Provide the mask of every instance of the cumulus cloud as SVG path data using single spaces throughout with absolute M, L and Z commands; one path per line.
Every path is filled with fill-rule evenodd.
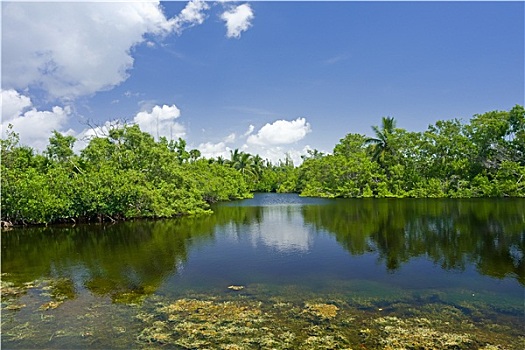
M 110 89 L 126 80 L 134 61 L 130 51 L 134 46 L 145 41 L 144 35 L 163 35 L 173 30 L 180 21 L 185 23 L 192 19 L 200 23 L 200 19 L 190 9 L 181 15 L 179 22 L 166 19 L 158 1 L 143 2 L 106 2 L 102 3 L 74 2 L 41 3 L 33 2 L 10 2 L 2 4 L 2 52 L 2 83 L 5 88 L 21 90 L 31 86 L 44 90 L 53 98 L 73 99 L 80 96 Z
M 271 124 L 267 123 L 255 134 L 250 135 L 247 140 L 247 145 L 256 145 L 260 146 L 290 144 L 298 141 L 304 138 L 311 131 L 311 127 L 305 118 L 298 118 L 292 121 L 282 120 L 278 120 Z
M 197 148 L 201 153 L 201 156 L 205 158 L 215 158 L 220 156 L 226 159 L 230 158 L 229 157 L 229 152 L 231 149 L 225 144 L 227 143 L 220 141 L 222 142 L 216 143 L 208 142 L 199 144 Z
M 210 6 L 203 0 L 190 0 L 178 15 L 170 19 L 166 18 L 159 1 L 149 0 L 142 2 L 125 1 L 111 2 L 7 2 L 2 4 L 2 85 L 6 90 L 2 90 L 2 131 L 11 122 L 20 136 L 22 142 L 38 150 L 43 150 L 53 129 L 83 138 L 93 136 L 87 129 L 78 133 L 66 129 L 67 123 L 72 114 L 69 104 L 77 98 L 112 89 L 127 79 L 134 65 L 133 50 L 139 44 L 150 46 L 154 44 L 154 36 L 161 37 L 173 32 L 181 33 L 184 29 L 204 23 Z M 156 137 L 163 136 L 170 138 L 184 137 L 186 133 L 185 127 L 175 121 L 180 115 L 180 111 L 175 105 L 169 106 L 165 105 L 152 107 L 137 114 L 133 119 L 142 129 Z M 249 4 L 229 7 L 222 17 L 228 29 L 228 37 L 237 37 L 250 27 L 253 14 Z M 45 108 L 38 107 L 35 102 L 37 94 L 47 101 L 55 99 L 61 100 L 61 107 Z M 235 141 L 235 134 L 231 134 L 223 141 L 224 145 Z M 136 96 L 130 92 L 125 92 L 125 97 Z M 120 101 L 116 99 L 111 102 L 116 104 Z
M 235 142 L 236 136 L 234 132 L 226 137 L 221 141 L 217 143 L 208 142 L 199 144 L 198 148 L 204 158 L 215 158 L 220 156 L 226 159 L 229 159 L 230 155 L 231 148 L 226 145 Z
M 64 107 L 55 106 L 49 111 L 40 111 L 33 107 L 30 98 L 20 94 L 13 90 L 7 90 L 1 92 L 2 100 L 2 125 L 1 123 L 2 138 L 9 124 L 13 125 L 14 131 L 19 134 L 21 144 L 29 146 L 38 151 L 43 151 L 47 145 L 53 130 L 64 132 L 64 127 L 71 110 L 68 106 Z
M 2 121 L 5 122 L 19 117 L 21 113 L 32 105 L 32 103 L 29 97 L 20 94 L 12 88 L 8 90 L 2 90 L 1 94 L 2 110 Z
M 33 107 L 30 98 L 20 94 L 14 90 L 1 90 L 2 102 L 2 118 L 1 129 L 2 137 L 5 137 L 5 132 L 9 124 L 13 125 L 14 131 L 19 134 L 21 144 L 31 147 L 38 151 L 43 151 L 46 147 L 53 130 L 76 137 L 75 151 L 79 151 L 84 148 L 92 137 L 106 137 L 111 129 L 121 127 L 125 124 L 119 121 L 107 121 L 101 125 L 87 128 L 77 133 L 70 129 L 65 129 L 71 110 L 69 106 L 63 107 L 55 106 L 49 111 L 40 111 Z M 133 119 L 134 123 L 138 124 L 142 131 L 147 132 L 156 138 L 164 136 L 171 140 L 186 136 L 185 126 L 175 121 L 181 114 L 176 105 L 155 106 L 149 111 L 138 112 Z M 231 134 L 226 138 L 226 142 L 233 142 L 236 134 Z
M 227 34 L 226 34 L 228 38 L 239 38 L 242 32 L 247 30 L 252 25 L 251 22 L 253 20 L 254 16 L 253 12 L 249 4 L 243 4 L 238 6 L 233 7 L 226 11 L 221 15 L 221 19 L 226 22 L 225 23 L 227 30 Z
M 308 154 L 308 150 L 309 150 L 313 149 L 308 145 L 306 145 L 306 146 L 299 150 L 293 149 L 288 150 L 286 153 L 291 159 L 296 166 L 300 165 L 303 161 L 302 155 L 303 156 Z
M 306 155 L 308 150 L 312 148 L 307 145 L 301 149 L 297 149 L 288 147 L 278 146 L 257 146 L 245 144 L 241 147 L 242 151 L 252 154 L 258 154 L 261 158 L 266 159 L 270 161 L 274 164 L 279 164 L 280 161 L 284 161 L 288 158 L 290 158 L 295 166 L 300 165 L 303 161 L 302 156 Z
M 206 18 L 205 11 L 209 9 L 209 5 L 205 1 L 197 0 L 193 0 L 188 2 L 184 9 L 183 9 L 179 15 L 170 20 L 174 28 L 179 34 L 185 29 L 193 26 L 202 24 Z
M 143 132 L 147 132 L 157 139 L 160 137 L 165 137 L 169 139 L 175 139 L 182 138 L 186 135 L 185 127 L 181 124 L 174 121 L 175 119 L 179 118 L 181 113 L 176 105 L 166 105 L 160 106 L 156 105 L 148 111 L 142 111 L 136 114 L 133 119 L 133 123 L 138 125 Z M 117 119 L 118 120 L 108 121 L 101 125 L 95 125 L 84 130 L 77 134 L 73 134 L 77 139 L 74 149 L 77 152 L 85 148 L 91 139 L 95 137 L 107 137 L 111 129 L 117 129 L 122 127 L 127 123 Z
M 133 121 L 138 124 L 142 131 L 150 133 L 153 136 L 157 138 L 163 136 L 169 139 L 175 139 L 185 137 L 185 127 L 181 124 L 174 121 L 176 119 L 180 116 L 180 111 L 176 105 L 164 105 L 161 107 L 157 105 L 153 107 L 151 111 L 143 111 L 136 114 Z
M 101 125 L 95 125 L 91 127 L 85 129 L 78 133 L 71 134 L 77 139 L 74 145 L 73 150 L 78 153 L 88 145 L 91 139 L 98 137 L 106 138 L 109 134 L 110 130 L 121 127 L 125 125 L 118 120 L 113 121 L 107 121 Z
M 305 138 L 306 135 L 311 132 L 311 127 L 305 118 L 298 118 L 290 121 L 286 120 L 278 120 L 272 123 L 267 123 L 256 132 L 258 133 L 253 134 L 255 128 L 251 124 L 244 136 L 248 136 L 245 144 L 240 148 L 244 151 L 253 154 L 259 154 L 263 159 L 267 159 L 276 164 L 280 161 L 284 161 L 287 157 L 291 159 L 295 165 L 301 164 L 302 160 L 301 156 L 305 155 L 310 148 L 308 145 L 301 149 L 296 149 L 289 146 Z
M 230 159 L 230 151 L 236 149 L 254 155 L 258 154 L 264 159 L 270 160 L 273 164 L 277 164 L 281 161 L 285 161 L 287 157 L 291 159 L 295 165 L 300 165 L 303 161 L 301 156 L 306 155 L 311 146 L 307 145 L 301 148 L 294 148 L 291 143 L 301 140 L 304 136 L 300 135 L 310 132 L 310 125 L 302 117 L 292 121 L 279 120 L 271 124 L 267 124 L 260 129 L 256 134 L 252 134 L 255 129 L 254 125 L 249 125 L 248 130 L 238 139 L 235 133 L 230 134 L 218 142 L 208 142 L 199 144 L 197 148 L 201 151 L 202 156 L 206 158 L 215 158 L 221 156 L 226 159 Z M 245 144 L 238 144 L 237 142 L 244 139 L 247 135 L 248 137 Z M 272 139 L 270 135 L 275 134 L 276 138 Z M 278 136 L 281 134 L 285 134 L 285 136 Z M 302 133 L 297 131 L 302 129 Z

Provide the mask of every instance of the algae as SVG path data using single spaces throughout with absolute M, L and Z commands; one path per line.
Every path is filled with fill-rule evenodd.
M 33 343 L 48 348 L 107 346 L 124 348 L 229 349 L 464 349 L 524 349 L 525 345 L 522 318 L 513 314 L 495 319 L 493 310 L 478 302 L 467 305 L 461 302 L 449 305 L 440 294 L 421 296 L 419 302 L 411 302 L 409 297 L 380 300 L 374 296 L 372 301 L 332 293 L 322 298 L 311 293 L 275 293 L 269 297 L 264 293 L 256 294 L 257 290 L 271 290 L 269 286 L 245 287 L 251 293 L 231 293 L 227 291 L 216 293 L 203 293 L 185 292 L 183 298 L 127 293 L 120 294 L 125 300 L 115 304 L 114 295 L 94 295 L 91 304 L 79 304 L 74 284 L 68 279 L 41 279 L 16 285 L 2 280 L 2 303 L 4 312 L 2 319 L 2 345 L 10 347 L 26 347 Z M 30 315 L 31 322 L 17 322 L 17 314 Z M 83 310 L 83 314 L 68 314 L 73 310 Z M 297 292 L 297 287 L 289 286 L 289 290 Z
M 334 318 L 337 314 L 337 312 L 339 309 L 337 306 L 329 304 L 311 304 L 307 303 L 305 312 L 309 313 L 321 319 L 330 319 Z
M 478 324 L 472 322 L 460 309 L 445 305 L 429 305 L 425 308 L 406 312 L 414 316 L 398 316 L 394 313 L 387 314 L 378 310 L 364 311 L 341 300 L 328 300 L 323 303 L 320 299 L 305 301 L 302 305 L 277 298 L 263 302 L 243 296 L 209 297 L 194 295 L 202 298 L 184 298 L 173 301 L 158 301 L 151 314 L 141 312 L 136 316 L 145 325 L 137 339 L 139 346 L 156 347 L 174 346 L 189 349 L 203 348 L 214 349 L 382 349 L 521 349 L 523 345 L 523 334 L 513 333 L 509 328 L 502 334 L 503 326 L 486 322 Z M 386 310 L 393 310 L 397 307 L 390 307 Z

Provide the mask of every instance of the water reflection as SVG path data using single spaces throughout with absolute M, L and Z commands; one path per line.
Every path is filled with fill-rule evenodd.
M 178 268 L 187 260 L 189 251 L 201 243 L 212 238 L 214 223 L 207 220 L 197 221 L 192 219 L 179 221 L 150 221 L 130 222 L 107 226 L 89 225 L 74 227 L 54 227 L 14 230 L 4 233 L 2 239 L 2 272 L 6 274 L 2 279 L 18 286 L 43 278 L 65 279 L 76 282 L 75 290 L 88 289 L 92 294 L 110 296 L 114 302 L 132 302 L 154 292 L 167 276 L 177 272 Z
M 438 264 L 444 269 L 464 270 L 467 265 L 475 265 L 480 273 L 498 278 L 510 277 L 518 280 L 521 284 L 525 284 L 525 201 L 521 199 L 491 200 L 484 199 L 474 200 L 397 200 L 393 199 L 379 200 L 340 200 L 324 206 L 303 206 L 303 214 L 305 222 L 313 224 L 319 230 L 323 229 L 335 235 L 337 242 L 353 255 L 359 255 L 368 252 L 376 252 L 389 270 L 394 271 L 413 258 L 423 256 Z
M 313 230 L 305 226 L 302 214 L 298 207 L 289 206 L 285 208 L 277 207 L 268 207 L 263 209 L 262 213 L 263 221 L 251 227 L 249 232 L 253 246 L 261 244 L 274 249 L 280 252 L 307 252 L 313 244 Z
M 319 198 L 303 198 L 295 194 L 286 193 L 282 194 L 268 193 L 257 193 L 253 198 L 240 201 L 230 202 L 221 204 L 214 208 L 215 215 L 231 217 L 243 217 L 241 226 L 238 222 L 232 225 L 232 231 L 234 235 L 249 235 L 253 246 L 260 245 L 274 249 L 279 252 L 307 252 L 312 246 L 315 234 L 314 228 L 305 224 L 301 208 L 306 205 L 321 205 L 332 202 L 331 200 Z M 246 215 L 239 214 L 239 210 L 246 213 Z
M 2 272 L 7 273 L 2 279 L 17 286 L 42 278 L 61 279 L 71 295 L 87 289 L 94 295 L 108 296 L 115 302 L 134 302 L 154 293 L 169 276 L 175 276 L 201 246 L 212 249 L 219 240 L 224 248 L 224 237 L 250 241 L 254 250 L 265 247 L 280 253 L 300 254 L 311 251 L 318 242 L 317 238 L 322 231 L 332 236 L 352 256 L 368 254 L 376 255 L 388 270 L 394 273 L 413 258 L 425 258 L 447 270 L 462 270 L 474 265 L 479 273 L 497 278 L 512 278 L 525 285 L 524 247 L 525 243 L 525 200 L 344 200 L 326 201 L 321 204 L 298 205 L 301 199 L 295 196 L 292 205 L 281 199 L 279 206 L 259 205 L 242 206 L 242 202 L 216 207 L 214 215 L 174 220 L 127 222 L 109 226 L 90 226 L 17 229 L 2 233 Z M 222 261 L 232 260 L 231 264 L 239 265 L 234 250 L 244 248 L 240 245 L 214 254 L 222 254 Z M 297 260 L 296 268 L 308 266 L 313 270 L 316 261 Z M 334 258 L 333 264 L 343 263 Z M 199 256 L 202 261 L 206 261 L 206 256 Z M 284 274 L 282 270 L 273 274 Z

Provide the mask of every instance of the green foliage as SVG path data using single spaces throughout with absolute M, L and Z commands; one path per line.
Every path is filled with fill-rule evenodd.
M 525 109 L 521 106 L 516 106 L 509 111 L 495 111 L 473 116 L 469 124 L 463 124 L 457 119 L 436 122 L 423 133 L 410 132 L 396 127 L 395 118 L 383 118 L 381 127 L 373 126 L 375 137 L 367 138 L 361 135 L 349 134 L 336 145 L 332 155 L 324 155 L 312 152 L 298 169 L 298 189 L 304 196 L 338 197 L 426 197 L 430 198 L 449 197 L 525 197 L 525 177 L 523 168 L 525 164 Z
M 46 150 L 47 155 L 54 160 L 63 162 L 66 161 L 74 155 L 72 148 L 76 139 L 72 136 L 65 136 L 56 131 L 53 131 L 53 136 L 49 140 L 49 144 Z
M 35 154 L 32 149 L 18 145 L 18 136 L 10 128 L 6 139 L 2 141 L 2 220 L 18 223 L 46 223 L 64 221 L 114 220 L 141 217 L 168 217 L 209 212 L 209 202 L 250 196 L 244 178 L 233 169 L 223 166 L 210 166 L 204 161 L 198 160 L 199 154 L 194 151 L 186 152 L 184 139 L 172 142 L 162 139 L 157 143 L 151 135 L 141 131 L 137 125 L 112 128 L 106 137 L 93 138 L 79 156 L 73 153 L 74 138 L 54 132 L 45 153 L 47 157 Z
M 216 163 L 209 163 L 205 160 L 199 160 L 191 165 L 188 170 L 188 175 L 192 175 L 202 193 L 205 200 L 209 203 L 245 198 L 251 196 L 244 176 L 239 172 L 232 168 Z
M 395 148 L 392 147 L 391 142 L 392 135 L 394 134 L 396 127 L 396 122 L 394 118 L 390 117 L 382 117 L 382 126 L 380 130 L 379 127 L 375 126 L 372 127 L 376 137 L 366 139 L 366 143 L 372 145 L 371 151 L 372 159 L 382 164 L 385 162 L 385 157 L 387 157 L 395 152 Z
M 250 197 L 252 192 L 298 192 L 304 196 L 339 197 L 430 197 L 525 197 L 525 108 L 517 105 L 509 111 L 494 111 L 474 116 L 467 125 L 456 119 L 437 122 L 422 133 L 410 132 L 397 127 L 395 118 L 383 118 L 381 128 L 373 126 L 375 137 L 369 139 L 363 135 L 350 133 L 335 146 L 332 155 L 310 150 L 299 167 L 295 167 L 289 156 L 275 165 L 259 156 L 237 150 L 231 151 L 230 159 L 202 159 L 199 150 L 186 151 L 186 140 L 169 141 L 163 137 L 158 141 L 135 125 L 114 125 L 104 137 L 94 137 L 78 156 L 73 151 L 75 138 L 54 132 L 44 153 L 39 155 L 32 149 L 19 144 L 19 138 L 10 125 L 1 145 L 2 220 L 14 223 L 43 223 L 80 220 L 111 220 L 141 217 L 167 217 L 208 212 L 210 203 Z

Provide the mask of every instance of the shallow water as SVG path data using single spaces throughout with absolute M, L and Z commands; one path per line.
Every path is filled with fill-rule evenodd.
M 2 232 L 2 346 L 6 348 L 283 348 L 400 348 L 405 347 L 436 348 L 524 348 L 525 234 L 525 199 L 430 200 L 416 199 L 363 199 L 335 200 L 303 198 L 290 194 L 257 194 L 253 199 L 216 205 L 213 215 L 170 220 L 125 222 L 112 225 L 95 225 L 18 229 Z

